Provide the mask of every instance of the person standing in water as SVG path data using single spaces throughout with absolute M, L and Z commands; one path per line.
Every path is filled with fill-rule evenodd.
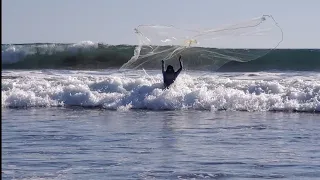
M 181 71 L 183 67 L 181 60 L 181 54 L 179 57 L 180 67 L 175 73 L 173 66 L 169 65 L 167 67 L 166 71 L 164 70 L 165 68 L 165 64 L 163 59 L 162 61 L 162 71 L 164 84 L 165 88 L 169 88 L 170 85 L 174 82 Z

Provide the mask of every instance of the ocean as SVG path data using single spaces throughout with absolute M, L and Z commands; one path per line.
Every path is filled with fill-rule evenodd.
M 2 179 L 9 179 L 320 179 L 320 53 L 319 49 L 277 49 L 256 60 L 244 63 L 230 62 L 213 72 L 188 69 L 182 71 L 174 84 L 168 90 L 163 90 L 161 67 L 142 70 L 120 71 L 119 68 L 133 56 L 134 46 L 126 45 L 114 46 L 86 42 L 75 44 L 2 44 L 2 76 L 1 80 L 2 116 Z

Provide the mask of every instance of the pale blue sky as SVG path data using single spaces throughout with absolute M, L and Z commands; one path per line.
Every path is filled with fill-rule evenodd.
M 44 42 L 71 43 L 88 40 L 95 42 L 102 42 L 110 44 L 137 44 L 137 40 L 133 29 L 140 24 L 170 24 L 176 26 L 187 27 L 191 25 L 203 28 L 214 28 L 224 24 L 245 20 L 260 16 L 264 14 L 271 14 L 275 18 L 282 28 L 284 32 L 284 40 L 280 47 L 283 48 L 320 48 L 320 19 L 320 0 L 264 0 L 159 0 L 46 0 L 2 0 L 2 43 L 21 43 Z

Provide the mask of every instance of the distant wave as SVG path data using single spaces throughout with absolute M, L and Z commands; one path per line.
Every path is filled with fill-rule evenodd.
M 90 41 L 86 41 L 73 44 L 45 43 L 23 44 L 2 44 L 2 69 L 94 69 L 119 68 L 133 56 L 135 46 L 129 45 L 111 45 L 98 43 L 94 43 Z M 277 49 L 262 57 L 256 60 L 244 63 L 236 62 L 230 62 L 221 67 L 218 71 L 253 71 L 276 70 L 312 71 L 320 71 L 320 49 Z M 191 69 L 193 67 L 187 67 Z

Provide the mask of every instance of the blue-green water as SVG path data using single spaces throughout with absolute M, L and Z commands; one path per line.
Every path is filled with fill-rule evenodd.
M 31 109 L 2 109 L 2 179 L 9 179 L 291 179 L 320 179 L 320 120 L 319 115 L 307 113 L 217 111 L 219 112 L 201 111 L 148 111 L 144 110 L 128 111 L 113 111 L 94 109 L 72 108 L 35 108 Z

